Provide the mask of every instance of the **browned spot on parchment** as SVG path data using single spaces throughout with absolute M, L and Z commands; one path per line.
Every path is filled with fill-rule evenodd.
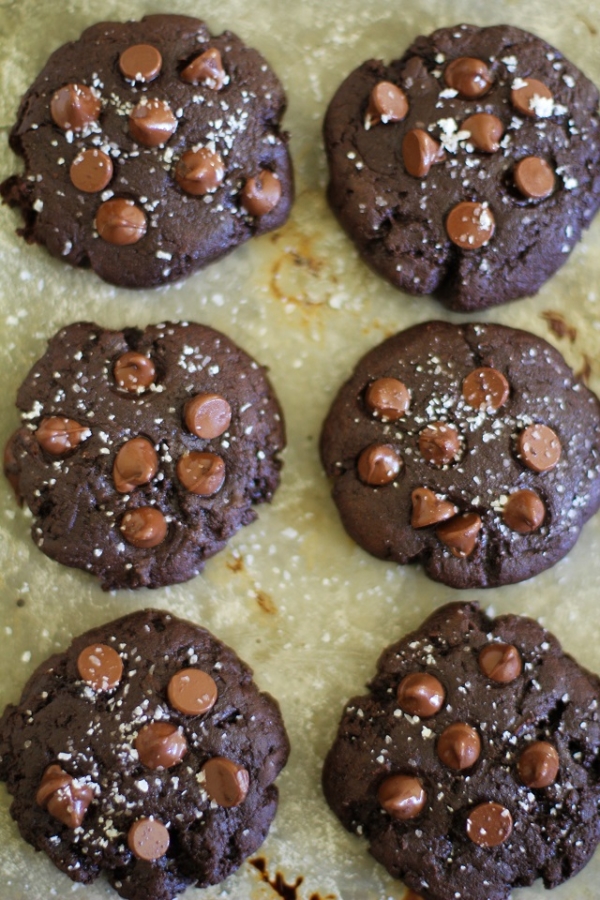
M 592 367 L 590 358 L 584 352 L 583 357 L 583 362 L 580 370 L 576 373 L 579 378 L 587 385 L 589 382 L 590 377 L 592 373 Z
M 227 567 L 233 572 L 239 572 L 243 570 L 244 566 L 243 557 L 231 556 L 226 562 Z
M 577 329 L 569 324 L 563 315 L 559 312 L 550 310 L 541 313 L 541 317 L 548 322 L 551 330 L 560 339 L 567 337 L 572 344 L 577 338 Z
M 585 17 L 578 15 L 577 17 L 586 27 L 592 36 L 596 36 L 598 33 L 598 29 L 589 21 Z
M 249 860 L 250 864 L 256 868 L 261 875 L 261 880 L 270 885 L 273 890 L 284 900 L 298 900 L 298 889 L 304 880 L 303 876 L 298 876 L 295 882 L 292 884 L 286 882 L 282 873 L 276 872 L 274 877 L 271 878 L 267 869 L 267 863 L 264 858 L 261 857 Z
M 305 307 L 317 307 L 326 302 L 323 287 L 319 280 L 327 261 L 315 251 L 316 235 L 308 235 L 293 225 L 288 224 L 285 230 L 275 233 L 271 238 L 273 245 L 277 247 L 279 254 L 273 261 L 271 268 L 270 285 L 271 292 L 276 299 Z M 327 279 L 337 281 L 333 275 L 329 274 Z
M 255 592 L 258 604 L 264 612 L 270 615 L 273 615 L 277 613 L 277 608 L 271 597 L 265 592 L 259 590 Z

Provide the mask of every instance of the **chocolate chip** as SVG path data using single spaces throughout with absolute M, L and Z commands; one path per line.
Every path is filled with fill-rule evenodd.
M 152 817 L 139 819 L 130 827 L 127 838 L 127 842 L 130 850 L 138 859 L 150 862 L 159 859 L 165 855 L 169 847 L 170 841 L 169 832 L 163 823 Z
M 561 443 L 555 432 L 548 426 L 541 424 L 535 424 L 526 427 L 517 437 L 517 452 L 524 464 L 530 469 L 538 473 L 542 473 L 553 469 L 560 460 L 561 452 Z
M 384 377 L 372 381 L 368 386 L 365 393 L 365 403 L 368 409 L 374 417 L 378 417 L 388 421 L 395 421 L 403 417 L 409 409 L 410 403 L 410 392 L 404 383 L 397 379 L 389 377 Z
M 80 131 L 93 122 L 98 120 L 101 109 L 101 101 L 97 98 L 89 87 L 81 84 L 72 83 L 62 87 L 55 92 L 51 100 L 50 107 L 52 119 L 64 131 Z
M 485 62 L 479 59 L 468 57 L 460 57 L 447 64 L 444 71 L 444 80 L 447 87 L 454 89 L 464 98 L 471 99 L 479 98 L 488 92 L 493 82 L 491 71 Z
M 123 246 L 136 243 L 145 235 L 147 228 L 147 221 L 145 212 L 132 201 L 122 198 L 113 198 L 101 204 L 96 214 L 95 227 L 100 237 L 108 243 Z
M 555 782 L 559 769 L 559 758 L 556 748 L 550 743 L 543 741 L 537 741 L 528 745 L 519 758 L 517 765 L 517 769 L 520 780 L 526 787 L 537 789 L 548 787 Z
M 377 797 L 379 803 L 385 811 L 395 819 L 403 821 L 412 819 L 418 816 L 425 806 L 427 798 L 421 781 L 416 777 L 404 775 L 392 775 L 385 779 L 378 788 Z
M 437 421 L 428 424 L 419 435 L 419 450 L 425 461 L 431 465 L 439 468 L 450 464 L 459 458 L 461 451 L 461 442 L 459 434 L 455 426 L 444 422 Z
M 149 100 L 145 98 L 134 107 L 129 117 L 129 131 L 132 138 L 140 144 L 146 147 L 156 147 L 164 144 L 175 132 L 177 128 L 177 120 L 168 103 L 163 100 L 153 99 Z
M 195 494 L 205 496 L 212 496 L 220 490 L 225 480 L 225 463 L 221 457 L 213 453 L 193 451 L 182 456 L 177 462 L 176 471 L 179 480 L 187 490 Z
M 157 48 L 148 44 L 137 44 L 131 46 L 121 53 L 119 59 L 119 68 L 124 77 L 128 80 L 143 83 L 152 82 L 159 74 L 162 67 L 162 56 Z
M 411 129 L 405 134 L 402 145 L 402 152 L 405 169 L 410 175 L 417 178 L 424 178 L 430 172 L 431 166 L 445 158 L 445 153 L 440 144 L 425 131 L 421 129 Z
M 522 489 L 510 495 L 502 511 L 503 520 L 510 529 L 521 534 L 527 534 L 537 531 L 545 521 L 546 509 L 542 500 L 534 491 L 527 489 Z
M 508 399 L 510 391 L 509 383 L 503 373 L 491 367 L 479 367 L 468 374 L 463 381 L 462 391 L 465 402 L 470 406 L 476 409 L 496 410 L 503 406 Z
M 173 675 L 169 682 L 167 694 L 170 705 L 175 709 L 187 715 L 201 715 L 212 709 L 216 702 L 218 695 L 217 685 L 212 677 L 207 673 L 199 669 L 191 668 L 185 668 Z
M 504 128 L 501 121 L 497 116 L 487 113 L 477 113 L 467 118 L 462 124 L 460 130 L 470 132 L 469 142 L 478 150 L 488 153 L 495 153 L 499 148 L 501 139 L 504 132 Z
M 489 207 L 485 204 L 465 201 L 458 204 L 450 211 L 446 220 L 446 229 L 449 239 L 456 245 L 462 249 L 469 250 L 479 249 L 489 241 L 495 232 L 495 219 Z
M 244 801 L 248 793 L 250 782 L 249 773 L 245 768 L 231 760 L 224 757 L 213 757 L 206 762 L 202 768 L 202 772 L 205 778 L 206 790 L 210 798 L 219 806 L 227 808 L 236 807 Z
M 201 438 L 208 440 L 218 437 L 225 433 L 230 425 L 232 413 L 231 408 L 227 400 L 219 394 L 211 393 L 196 394 L 186 401 L 184 408 L 184 421 L 189 431 Z
M 384 444 L 372 444 L 361 452 L 357 464 L 358 476 L 363 483 L 372 486 L 381 486 L 391 483 L 398 475 L 402 467 L 402 459 L 391 445 Z
M 531 78 L 519 79 L 519 86 L 511 90 L 511 102 L 519 114 L 534 118 L 538 117 L 545 118 L 552 114 L 553 108 L 553 95 L 549 88 L 541 81 Z
M 54 764 L 46 768 L 36 795 L 36 803 L 40 806 L 47 809 L 52 816 L 71 830 L 80 827 L 93 797 L 93 788 L 89 785 L 78 782 L 58 765 Z
M 241 192 L 241 203 L 250 216 L 260 217 L 268 214 L 277 206 L 281 198 L 282 192 L 281 182 L 274 173 L 267 169 L 262 169 L 257 175 L 246 180 Z
M 553 169 L 545 159 L 533 156 L 529 156 L 519 161 L 516 165 L 514 171 L 514 178 L 516 186 L 525 197 L 538 200 L 546 198 L 552 194 L 555 186 L 555 177 Z
M 188 748 L 186 738 L 177 727 L 167 721 L 156 721 L 144 726 L 139 732 L 134 742 L 134 746 L 138 753 L 141 764 L 146 767 L 153 770 L 169 768 L 179 763 L 185 755 Z
M 222 158 L 219 153 L 206 147 L 202 147 L 196 150 L 188 150 L 181 157 L 175 169 L 175 178 L 180 187 L 187 193 L 194 195 L 204 195 L 215 192 L 225 178 L 225 168 Z
M 458 508 L 450 502 L 437 496 L 432 490 L 421 487 L 412 491 L 411 497 L 412 503 L 411 527 L 416 528 L 423 528 L 446 520 L 455 516 L 458 512 Z
M 35 433 L 36 440 L 44 451 L 54 456 L 61 456 L 74 449 L 92 435 L 90 429 L 69 418 L 52 416 L 42 419 Z
M 128 493 L 132 491 L 138 486 L 148 483 L 153 479 L 158 470 L 158 457 L 153 445 L 148 439 L 141 437 L 136 437 L 123 444 L 116 455 L 113 467 L 113 478 L 116 490 L 122 493 Z
M 459 771 L 472 767 L 480 756 L 481 750 L 481 741 L 477 730 L 466 723 L 456 722 L 447 727 L 440 736 L 437 745 L 437 754 L 442 763 L 451 769 Z
M 388 81 L 382 81 L 375 85 L 371 91 L 369 99 L 365 123 L 366 129 L 380 123 L 384 124 L 401 121 L 406 117 L 409 107 L 407 96 L 401 88 Z
M 128 351 L 116 360 L 113 370 L 113 375 L 119 387 L 132 393 L 139 393 L 150 386 L 154 381 L 156 374 L 155 366 L 151 359 L 142 354 L 135 351 Z
M 519 652 L 515 645 L 497 642 L 491 642 L 483 647 L 479 654 L 478 661 L 481 671 L 492 680 L 501 684 L 508 684 L 515 680 L 522 673 L 522 660 Z
M 397 699 L 399 707 L 409 715 L 427 718 L 436 715 L 442 708 L 445 698 L 445 690 L 440 681 L 434 676 L 428 673 L 416 672 L 409 674 L 402 679 L 397 688 Z
M 467 819 L 466 828 L 468 838 L 479 846 L 486 848 L 492 848 L 498 846 L 507 840 L 511 833 L 513 825 L 511 814 L 507 808 L 495 802 L 488 802 L 479 805 L 472 809 Z
M 114 689 L 120 682 L 123 674 L 123 662 L 118 652 L 108 645 L 102 644 L 93 644 L 84 648 L 79 654 L 77 661 L 77 669 L 81 678 L 95 691 L 105 691 Z
M 120 530 L 128 543 L 138 548 L 151 548 L 157 546 L 165 539 L 167 532 L 167 524 L 163 513 L 154 507 L 147 506 L 137 508 L 126 512 L 121 521 Z
M 180 76 L 183 81 L 195 85 L 202 84 L 214 90 L 221 90 L 227 80 L 227 76 L 222 63 L 222 58 L 220 52 L 217 48 L 209 48 L 190 62 L 183 70 Z
M 462 515 L 458 515 L 438 526 L 436 530 L 436 535 L 448 548 L 455 557 L 463 559 L 469 556 L 475 548 L 482 525 L 482 519 L 475 513 L 468 513 Z
M 79 153 L 72 162 L 70 169 L 71 182 L 79 190 L 86 193 L 94 193 L 104 190 L 110 182 L 113 174 L 113 164 L 111 158 L 101 150 L 89 149 Z

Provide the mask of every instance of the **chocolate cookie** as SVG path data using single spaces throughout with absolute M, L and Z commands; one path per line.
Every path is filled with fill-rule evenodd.
M 333 477 L 333 495 L 347 532 L 366 550 L 376 556 L 402 563 L 421 561 L 431 578 L 459 588 L 495 586 L 524 580 L 553 565 L 575 544 L 582 525 L 600 506 L 600 401 L 575 377 L 558 352 L 546 342 L 526 332 L 497 325 L 472 324 L 460 326 L 434 321 L 402 331 L 368 353 L 358 364 L 351 378 L 340 390 L 325 421 L 321 438 L 321 455 L 327 474 Z
M 329 197 L 332 208 L 368 263 L 396 286 L 412 294 L 435 293 L 452 310 L 478 310 L 533 293 L 564 263 L 600 204 L 600 127 L 597 90 L 591 82 L 553 47 L 529 33 L 510 26 L 479 27 L 462 25 L 417 38 L 402 58 L 387 65 L 374 59 L 364 63 L 344 81 L 329 105 L 324 130 L 330 173 Z
M 327 801 L 346 829 L 365 836 L 376 859 L 426 900 L 507 900 L 513 887 L 529 885 L 540 876 L 549 889 L 567 880 L 587 863 L 600 839 L 600 783 L 597 761 L 600 748 L 600 680 L 563 653 L 557 639 L 532 619 L 511 615 L 490 619 L 475 604 L 457 603 L 440 608 L 420 628 L 383 652 L 368 695 L 350 699 L 324 767 L 323 784 Z
M 272 697 L 258 691 L 248 666 L 206 630 L 158 610 L 140 611 L 79 636 L 65 653 L 57 654 L 41 665 L 31 677 L 17 706 L 9 705 L 0 720 L 0 776 L 14 797 L 10 810 L 24 838 L 74 881 L 90 884 L 103 871 L 121 896 L 130 900 L 170 900 L 190 885 L 204 886 L 222 881 L 262 844 L 276 811 L 278 792 L 273 782 L 287 761 L 289 746 L 278 705 Z
M 287 103 L 281 84 L 262 56 L 229 31 L 214 38 L 201 20 L 181 15 L 150 15 L 138 22 L 102 22 L 87 29 L 78 40 L 57 49 L 24 97 L 9 141 L 13 150 L 24 159 L 25 173 L 5 180 L 0 191 L 7 202 L 20 208 L 26 224 L 21 232 L 28 241 L 45 245 L 51 254 L 77 266 L 89 266 L 106 281 L 128 287 L 147 287 L 174 281 L 219 258 L 250 237 L 277 228 L 287 219 L 292 201 L 293 181 L 286 133 L 279 127 Z
M 5 452 L 5 472 L 33 514 L 32 536 L 39 548 L 54 560 L 95 573 L 105 589 L 157 587 L 187 580 L 202 570 L 205 560 L 223 548 L 231 535 L 257 517 L 252 505 L 270 500 L 279 482 L 279 454 L 285 443 L 282 413 L 263 369 L 222 333 L 196 323 L 162 324 L 139 330 L 110 331 L 90 323 L 74 323 L 52 337 L 45 355 L 35 364 L 19 390 L 17 400 L 23 424 L 10 439 Z

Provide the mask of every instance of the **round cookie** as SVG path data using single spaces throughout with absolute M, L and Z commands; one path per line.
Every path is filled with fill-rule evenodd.
M 288 218 L 293 192 L 293 178 L 286 133 L 280 127 L 286 101 L 282 86 L 262 56 L 229 31 L 214 38 L 200 19 L 177 15 L 150 15 L 135 23 L 101 22 L 85 30 L 79 39 L 56 50 L 23 99 L 10 138 L 11 148 L 24 159 L 25 174 L 12 176 L 0 186 L 0 193 L 9 204 L 19 207 L 24 218 L 23 237 L 46 246 L 51 254 L 77 266 L 90 266 L 103 280 L 126 287 L 148 287 L 178 280 L 222 256 L 252 236 L 277 228 Z
M 434 293 L 453 310 L 478 310 L 534 293 L 565 261 L 600 205 L 600 127 L 597 88 L 573 65 L 542 39 L 512 26 L 479 27 L 462 25 L 418 37 L 402 58 L 388 64 L 369 59 L 345 79 L 329 105 L 323 129 L 330 170 L 329 198 L 331 207 L 367 262 L 393 284 L 412 294 Z
M 205 629 L 160 611 L 145 609 L 76 637 L 69 649 L 40 665 L 27 684 L 18 705 L 8 705 L 0 721 L 0 776 L 13 796 L 11 811 L 23 837 L 74 881 L 90 884 L 104 871 L 119 894 L 129 900 L 170 900 L 190 885 L 204 886 L 222 881 L 262 844 L 276 811 L 278 792 L 273 782 L 287 761 L 289 745 L 277 702 L 257 689 L 248 666 Z
M 320 454 L 327 474 L 333 478 L 333 496 L 346 530 L 364 549 L 378 557 L 402 563 L 421 561 L 429 577 L 457 588 L 486 587 L 522 581 L 555 564 L 575 543 L 582 525 L 600 507 L 600 402 L 574 375 L 555 348 L 530 333 L 497 325 L 470 324 L 462 326 L 433 321 L 400 332 L 366 354 L 339 392 L 323 425 Z
M 529 885 L 540 876 L 548 889 L 566 881 L 587 863 L 600 839 L 600 784 L 596 761 L 600 742 L 600 680 L 563 653 L 557 639 L 532 619 L 511 615 L 490 619 L 474 604 L 455 603 L 439 609 L 421 627 L 384 651 L 368 695 L 352 698 L 347 705 L 334 744 L 327 757 L 322 778 L 326 799 L 346 829 L 367 838 L 372 856 L 426 900 L 446 900 L 457 897 L 473 900 L 507 900 L 513 887 Z
M 187 580 L 202 570 L 205 560 L 219 551 L 239 528 L 257 518 L 253 506 L 271 499 L 279 481 L 280 462 L 277 456 L 286 443 L 282 413 L 263 368 L 222 333 L 195 323 L 164 324 L 114 332 L 90 323 L 76 323 L 61 330 L 50 341 L 45 355 L 34 365 L 18 392 L 17 404 L 22 412 L 22 425 L 10 439 L 5 452 L 5 472 L 33 514 L 32 538 L 44 553 L 62 563 L 87 570 L 99 578 L 104 589 L 158 587 Z

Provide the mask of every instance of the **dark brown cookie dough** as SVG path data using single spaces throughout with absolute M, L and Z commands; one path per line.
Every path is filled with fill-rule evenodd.
M 325 421 L 321 438 L 321 455 L 327 474 L 333 478 L 333 495 L 347 532 L 366 550 L 376 556 L 401 563 L 420 561 L 431 578 L 458 588 L 495 586 L 524 580 L 553 565 L 573 547 L 583 523 L 600 507 L 600 402 L 574 375 L 558 352 L 545 341 L 526 332 L 497 325 L 470 324 L 463 326 L 433 321 L 403 331 L 371 350 L 357 365 L 353 375 L 340 390 Z
M 513 887 L 527 886 L 540 877 L 549 889 L 575 875 L 589 860 L 600 839 L 600 786 L 597 761 L 600 744 L 600 680 L 563 653 L 557 639 L 532 619 L 511 615 L 490 619 L 474 604 L 457 603 L 440 608 L 417 630 L 383 652 L 368 695 L 352 698 L 346 706 L 336 740 L 325 762 L 323 785 L 328 803 L 347 829 L 367 838 L 373 856 L 426 900 L 507 900 Z
M 7 202 L 20 208 L 26 223 L 21 233 L 29 241 L 45 245 L 51 254 L 77 266 L 89 266 L 108 282 L 129 287 L 147 287 L 177 280 L 223 255 L 252 236 L 277 228 L 287 219 L 293 196 L 293 179 L 286 134 L 279 126 L 287 103 L 282 86 L 262 56 L 229 31 L 214 38 L 200 19 L 176 15 L 151 15 L 138 22 L 102 22 L 87 29 L 78 40 L 62 46 L 52 56 L 23 99 L 9 140 L 13 150 L 24 159 L 25 173 L 5 180 L 0 191 Z
M 124 587 L 158 587 L 187 580 L 202 570 L 205 560 L 219 551 L 239 528 L 257 518 L 253 506 L 271 499 L 279 481 L 280 462 L 277 457 L 286 442 L 282 414 L 264 369 L 222 333 L 196 323 L 165 323 L 140 330 L 110 331 L 90 323 L 77 323 L 63 329 L 51 339 L 45 355 L 35 364 L 18 392 L 17 404 L 22 413 L 22 426 L 10 439 L 5 454 L 5 472 L 33 514 L 32 537 L 39 548 L 54 560 L 95 573 L 105 589 Z
M 41 665 L 31 677 L 17 706 L 9 705 L 0 720 L 0 776 L 13 796 L 11 812 L 25 840 L 48 855 L 53 863 L 74 881 L 90 884 L 104 871 L 119 894 L 129 900 L 170 900 L 190 885 L 205 886 L 221 882 L 262 844 L 276 811 L 278 792 L 273 783 L 288 759 L 289 746 L 278 705 L 272 697 L 258 691 L 248 666 L 205 629 L 158 610 L 140 611 L 79 636 L 65 653 L 57 654 Z
M 600 125 L 596 87 L 554 48 L 533 35 L 511 26 L 478 27 L 463 24 L 418 37 L 402 58 L 387 65 L 377 60 L 367 61 L 344 80 L 330 104 L 323 129 L 330 171 L 329 197 L 332 208 L 368 263 L 396 286 L 412 294 L 435 293 L 450 309 L 478 310 L 533 293 L 564 263 L 600 204 Z

